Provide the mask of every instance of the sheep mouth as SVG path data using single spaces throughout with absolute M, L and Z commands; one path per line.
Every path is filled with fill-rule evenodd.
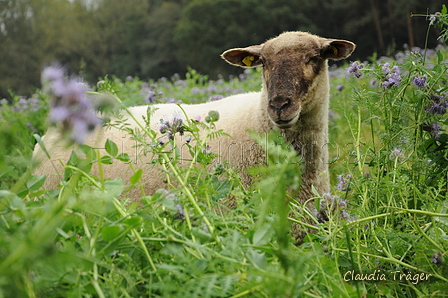
M 280 120 L 280 119 L 273 122 L 278 126 L 276 127 L 278 127 L 282 129 L 286 129 L 291 128 L 296 121 L 296 120 L 295 116 L 294 118 L 287 120 Z

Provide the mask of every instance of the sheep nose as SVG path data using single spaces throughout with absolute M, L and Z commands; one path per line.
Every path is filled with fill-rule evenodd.
M 280 95 L 276 96 L 269 102 L 269 107 L 275 111 L 277 113 L 281 113 L 282 111 L 283 110 L 289 106 L 290 106 L 291 102 L 290 98 Z

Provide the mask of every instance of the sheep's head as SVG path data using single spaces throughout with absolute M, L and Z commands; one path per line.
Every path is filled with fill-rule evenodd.
M 322 88 L 328 93 L 327 59 L 339 60 L 348 57 L 355 48 L 355 44 L 349 41 L 323 38 L 303 32 L 285 32 L 277 37 L 269 40 L 263 44 L 244 48 L 229 49 L 221 55 L 228 63 L 243 67 L 250 67 L 263 66 L 263 73 L 264 87 L 267 94 L 267 112 L 272 121 L 280 128 L 284 129 L 292 127 L 297 121 L 300 115 L 308 112 L 316 104 L 314 98 L 318 88 Z

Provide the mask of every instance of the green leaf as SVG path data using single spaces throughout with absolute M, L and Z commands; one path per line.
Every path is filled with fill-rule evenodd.
M 109 139 L 107 139 L 105 143 L 105 148 L 108 154 L 109 154 L 114 157 L 118 155 L 118 147 L 114 142 Z
M 437 52 L 438 61 L 438 65 L 439 64 L 443 62 L 443 55 L 441 51 L 439 49 Z
M 67 161 L 67 165 L 76 166 L 79 161 L 79 159 L 77 155 L 74 151 L 72 151 L 69 160 Z M 68 179 L 72 174 L 73 170 L 66 168 L 64 172 L 64 180 L 68 180 Z
M 231 190 L 231 184 L 230 180 L 226 179 L 220 180 L 215 176 L 213 176 L 212 181 L 213 188 L 217 193 L 213 195 L 213 198 L 216 200 L 223 198 L 224 198 L 228 195 Z
M 94 149 L 90 146 L 84 144 L 79 146 L 81 150 L 85 155 L 87 160 L 95 160 L 96 158 L 96 153 L 95 149 Z
M 448 10 L 447 9 L 446 5 L 444 4 L 443 3 L 441 13 L 442 15 L 446 15 Z
M 116 197 L 119 197 L 123 191 L 124 187 L 124 186 L 123 182 L 121 178 L 117 178 L 113 180 L 109 180 L 105 181 L 105 188 L 109 194 L 110 194 Z
M 10 204 L 10 206 L 13 206 L 19 209 L 25 209 L 26 206 L 23 200 L 16 194 L 7 190 L 0 190 L 0 201 L 7 200 L 8 204 Z M 5 205 L 1 206 L 4 207 Z
M 271 240 L 273 232 L 273 231 L 271 228 L 271 224 L 267 223 L 266 223 L 258 229 L 255 232 L 253 236 L 253 244 L 256 245 L 263 245 L 267 243 Z
M 30 177 L 26 183 L 27 188 L 30 192 L 34 192 L 41 188 L 43 185 L 46 179 L 46 176 L 44 175 L 34 175 Z
M 126 153 L 122 153 L 118 155 L 117 154 L 116 158 L 121 161 L 124 162 L 130 163 L 128 162 L 130 162 L 130 158 L 128 154 Z
M 101 233 L 102 237 L 105 241 L 111 241 L 115 239 L 120 233 L 121 231 L 121 227 L 119 226 L 107 226 L 103 228 Z
M 250 247 L 249 247 L 246 253 L 247 258 L 256 268 L 260 268 L 261 269 L 267 266 L 267 262 L 265 254 L 258 251 Z
M 102 156 L 101 159 L 101 163 L 106 164 L 112 164 L 113 162 L 113 160 L 111 156 L 105 155 L 106 156 Z
M 142 169 L 137 170 L 135 173 L 134 173 L 130 179 L 131 184 L 136 184 L 139 180 L 140 182 L 140 180 L 142 176 L 142 171 L 143 173 Z
M 33 136 L 36 140 L 37 142 L 40 146 L 43 151 L 49 159 L 51 158 L 40 136 L 41 135 L 35 134 L 33 134 Z
M 127 219 L 126 218 L 125 223 L 130 226 L 135 227 L 139 225 L 141 221 L 141 218 L 139 217 L 132 217 Z

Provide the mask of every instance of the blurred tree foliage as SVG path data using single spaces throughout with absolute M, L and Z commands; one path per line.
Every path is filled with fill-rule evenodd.
M 57 61 L 92 82 L 108 74 L 120 77 L 135 76 L 146 79 L 185 73 L 188 65 L 202 73 L 212 75 L 238 73 L 238 69 L 227 65 L 219 56 L 226 49 L 260 43 L 286 30 L 303 30 L 327 37 L 342 38 L 354 41 L 358 45 L 354 58 L 365 59 L 374 53 L 389 54 L 402 49 L 404 43 L 414 46 L 424 46 L 428 21 L 423 17 L 410 17 L 411 13 L 433 13 L 439 10 L 445 0 L 313 0 L 126 0 L 12 0 L 0 2 L 0 98 L 10 98 L 8 89 L 20 94 L 28 94 L 40 86 L 39 78 L 42 67 Z M 429 46 L 435 46 L 435 38 L 430 38 L 433 43 Z M 433 37 L 438 36 L 434 29 Z

